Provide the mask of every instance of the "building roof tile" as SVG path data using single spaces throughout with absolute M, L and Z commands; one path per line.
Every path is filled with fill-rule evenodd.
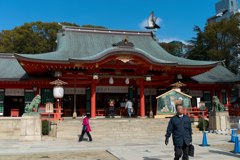
M 0 69 L 1 67 L 0 74 L 0 81 L 11 80 L 19 80 L 28 78 L 27 74 L 26 73 L 16 59 L 13 54 L 0 53 Z
M 233 73 L 223 66 L 219 64 L 220 65 L 218 65 L 207 72 L 197 75 L 192 77 L 192 79 L 200 83 L 221 83 L 236 82 L 240 81 L 240 76 L 238 76 Z
M 202 65 L 213 65 L 219 62 L 207 61 L 203 61 L 191 60 L 174 56 L 170 54 L 161 47 L 158 43 L 153 37 L 152 32 L 142 32 L 110 30 L 69 27 L 65 27 L 63 32 L 58 34 L 58 46 L 56 51 L 48 53 L 38 54 L 27 54 L 15 55 L 19 58 L 27 58 L 39 60 L 54 61 L 67 61 L 71 60 L 88 61 L 92 61 L 97 60 L 101 57 L 105 56 L 110 53 L 116 51 L 129 52 L 127 54 L 136 53 L 150 60 L 155 63 L 166 64 L 197 66 Z M 125 39 L 127 37 L 129 42 L 133 43 L 134 47 L 121 47 L 115 46 L 113 45 Z

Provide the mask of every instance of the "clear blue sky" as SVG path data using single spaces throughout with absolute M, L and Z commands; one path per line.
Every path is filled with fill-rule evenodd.
M 14 27 L 19 26 L 27 22 L 41 21 L 46 22 L 69 22 L 81 25 L 88 24 L 105 26 L 110 29 L 139 30 L 146 30 L 140 25 L 149 15 L 151 11 L 154 11 L 156 17 L 159 17 L 161 29 L 157 32 L 157 36 L 161 41 L 174 39 L 179 40 L 190 40 L 195 34 L 193 31 L 194 26 L 197 25 L 203 28 L 206 23 L 206 19 L 214 15 L 215 15 L 215 3 L 219 0 L 0 0 L 0 31 L 3 30 L 13 29 Z

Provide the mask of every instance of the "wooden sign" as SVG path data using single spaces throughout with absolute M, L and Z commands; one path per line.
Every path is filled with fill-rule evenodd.
M 49 113 L 53 113 L 54 109 L 53 108 L 53 103 L 46 103 L 45 107 L 46 105 L 46 112 Z

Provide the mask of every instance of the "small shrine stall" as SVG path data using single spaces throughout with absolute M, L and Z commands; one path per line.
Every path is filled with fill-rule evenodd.
M 157 101 L 157 111 L 155 117 L 156 118 L 162 118 L 171 117 L 176 114 L 176 105 L 181 104 L 185 110 L 191 108 L 191 96 L 186 94 L 182 92 L 181 91 L 180 87 L 183 86 L 185 86 L 186 85 L 180 82 L 177 82 L 177 83 L 170 85 L 174 88 L 156 97 Z

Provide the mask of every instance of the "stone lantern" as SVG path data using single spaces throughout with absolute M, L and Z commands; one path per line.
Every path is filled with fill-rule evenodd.
M 62 109 L 60 105 L 59 104 L 60 99 L 63 98 L 64 94 L 64 90 L 63 85 L 65 85 L 68 83 L 66 82 L 65 82 L 59 79 L 56 80 L 49 83 L 52 85 L 54 85 L 53 92 L 54 99 L 55 97 L 57 100 L 57 107 L 55 109 L 57 114 L 58 113 L 59 113 L 57 117 L 57 119 L 61 120 L 62 119 L 61 116 L 62 113 L 61 112 Z

